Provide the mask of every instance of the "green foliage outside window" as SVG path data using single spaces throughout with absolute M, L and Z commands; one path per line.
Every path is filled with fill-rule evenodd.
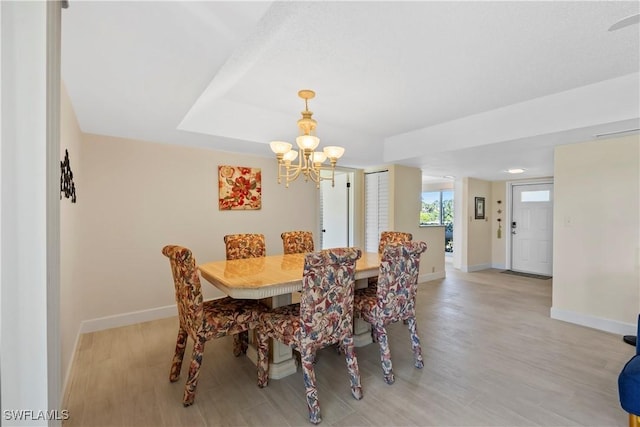
M 437 191 L 435 192 L 428 192 L 422 193 L 422 206 L 420 214 L 420 224 L 425 225 L 445 225 L 453 222 L 453 191 Z
M 453 191 L 449 190 L 442 191 L 426 192 L 422 193 L 422 205 L 420 215 L 420 225 L 445 225 L 445 252 L 453 253 Z

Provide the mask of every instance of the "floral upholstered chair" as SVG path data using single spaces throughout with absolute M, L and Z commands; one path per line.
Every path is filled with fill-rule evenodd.
M 381 232 L 378 249 L 378 254 L 382 255 L 384 247 L 388 244 L 396 243 L 400 243 L 408 241 L 412 241 L 412 233 L 389 231 Z M 368 280 L 369 286 L 376 286 L 378 278 L 377 277 L 373 277 Z
M 266 248 L 265 239 L 263 234 L 231 234 L 224 236 L 225 249 L 226 253 L 226 259 L 231 260 L 255 258 L 266 257 Z M 249 340 L 249 332 L 247 331 L 234 336 L 234 348 L 240 347 L 246 350 Z
M 378 254 L 382 255 L 384 248 L 387 244 L 394 243 L 400 243 L 404 242 L 411 241 L 413 237 L 411 233 L 404 232 L 388 231 L 381 232 L 379 244 L 378 249 Z
M 362 398 L 360 375 L 354 347 L 353 332 L 353 302 L 356 262 L 361 256 L 361 251 L 356 248 L 335 248 L 307 254 L 305 258 L 301 302 L 277 308 L 260 314 L 258 329 L 258 386 L 263 387 L 268 385 L 269 353 L 269 336 L 299 351 L 301 355 L 303 375 L 310 421 L 315 424 L 321 422 L 314 368 L 315 355 L 317 350 L 330 345 L 339 344 L 344 352 L 351 383 L 351 391 L 354 398 L 358 400 Z
M 234 334 L 234 337 L 256 326 L 259 313 L 267 309 L 258 302 L 253 300 L 232 299 L 228 297 L 215 300 L 203 301 L 199 276 L 194 257 L 189 249 L 174 245 L 168 245 L 163 248 L 162 253 L 169 258 L 175 286 L 177 305 L 180 323 L 175 352 L 173 359 L 169 378 L 171 382 L 177 381 L 180 375 L 186 344 L 189 336 L 194 342 L 194 346 L 183 398 L 183 406 L 190 406 L 194 401 L 205 344 L 208 340 Z M 237 356 L 247 351 L 247 346 L 239 347 L 241 340 L 235 340 L 234 353 Z
M 225 247 L 226 251 L 226 259 L 230 260 L 252 258 L 262 257 L 266 256 L 266 248 L 264 234 L 231 234 L 224 236 Z
M 354 314 L 372 325 L 372 332 L 380 346 L 381 361 L 385 382 L 391 385 L 395 380 L 392 368 L 391 356 L 387 338 L 386 325 L 402 320 L 407 322 L 410 334 L 412 348 L 414 355 L 415 367 L 422 368 L 423 364 L 422 352 L 418 335 L 415 317 L 415 298 L 416 298 L 420 256 L 427 248 L 427 244 L 423 242 L 403 242 L 385 246 L 382 256 L 379 272 L 377 287 L 369 287 L 355 291 L 354 304 Z
M 290 231 L 288 232 L 284 232 L 280 235 L 283 241 L 283 246 L 284 254 L 307 253 L 314 251 L 313 233 L 309 231 Z

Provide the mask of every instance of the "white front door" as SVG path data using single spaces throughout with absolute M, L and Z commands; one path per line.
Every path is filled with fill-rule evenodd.
M 510 229 L 511 233 L 512 263 L 511 269 L 515 271 L 546 275 L 552 275 L 553 202 L 553 183 L 542 183 L 538 184 L 512 185 L 512 211 Z
M 351 203 L 350 184 L 350 172 L 335 171 L 335 185 L 333 188 L 330 180 L 322 181 L 320 189 L 321 193 L 321 234 L 320 238 L 322 249 L 341 247 L 348 247 L 351 243 L 351 237 L 350 227 L 352 211 L 350 208 Z

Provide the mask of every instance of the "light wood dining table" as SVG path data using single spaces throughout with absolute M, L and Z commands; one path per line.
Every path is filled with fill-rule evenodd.
M 292 303 L 292 293 L 302 290 L 302 279 L 305 254 L 286 254 L 254 258 L 231 260 L 215 261 L 202 264 L 198 267 L 201 274 L 204 279 L 232 298 L 255 299 L 267 299 L 273 308 Z M 273 342 L 272 346 L 270 366 L 270 377 L 276 379 L 283 378 L 296 372 L 296 367 L 290 347 L 278 342 Z M 379 268 L 380 258 L 377 252 L 363 252 L 362 257 L 356 262 L 356 288 L 367 287 L 369 277 L 377 277 Z M 360 319 L 355 319 L 354 326 L 354 344 L 359 347 L 371 343 L 370 326 Z M 251 341 L 246 355 L 255 363 L 257 362 L 257 351 Z

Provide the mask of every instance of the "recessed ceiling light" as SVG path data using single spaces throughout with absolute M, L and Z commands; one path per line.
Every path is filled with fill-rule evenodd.
M 519 174 L 524 172 L 524 169 L 520 168 L 511 168 L 513 169 L 508 169 L 507 172 L 511 174 Z

